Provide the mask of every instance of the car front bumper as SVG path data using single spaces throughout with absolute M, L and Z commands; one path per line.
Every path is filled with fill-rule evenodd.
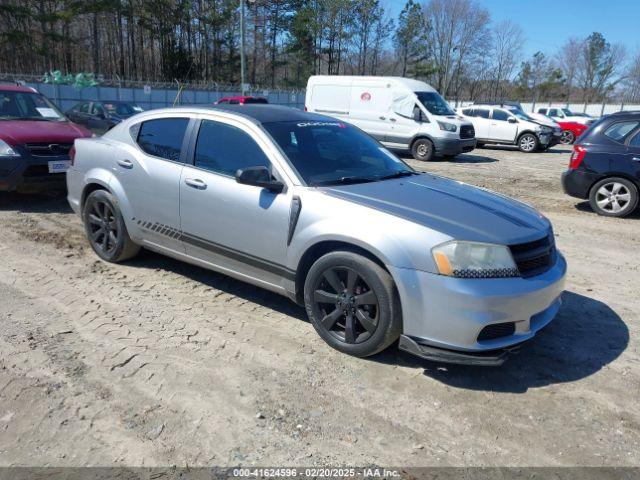
M 587 199 L 591 188 L 596 182 L 602 178 L 602 176 L 583 171 L 583 170 L 574 169 L 572 170 L 568 170 L 563 173 L 561 179 L 564 192 L 570 196 L 582 199 Z
M 21 157 L 3 158 L 0 162 L 0 191 L 14 191 L 18 190 L 33 191 L 49 188 L 58 187 L 64 187 L 65 183 L 65 173 L 49 173 L 48 168 L 49 162 L 68 161 L 69 159 L 68 155 L 63 155 L 40 157 L 30 155 L 25 151 L 21 151 Z
M 434 139 L 435 151 L 436 155 L 456 155 L 472 151 L 476 146 L 476 138 L 466 139 L 444 138 L 442 139 Z
M 503 350 L 530 339 L 541 329 L 553 320 L 560 307 L 567 265 L 564 257 L 558 252 L 555 264 L 546 272 L 530 278 L 480 279 L 459 279 L 412 269 L 389 267 L 395 280 L 400 296 L 403 314 L 403 334 L 418 345 L 462 353 L 473 354 Z M 509 322 L 515 323 L 515 331 L 509 335 L 488 340 L 477 340 L 484 326 Z

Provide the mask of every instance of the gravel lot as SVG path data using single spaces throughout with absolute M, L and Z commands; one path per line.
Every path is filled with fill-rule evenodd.
M 355 359 L 332 350 L 319 339 L 300 308 L 275 294 L 148 252 L 123 266 L 98 262 L 85 241 L 79 219 L 71 213 L 64 198 L 0 194 L 0 466 L 13 465 L 264 465 L 509 465 L 640 465 L 640 349 L 640 214 L 623 220 L 598 217 L 584 204 L 563 195 L 558 178 L 568 163 L 568 148 L 530 156 L 507 148 L 478 150 L 452 160 L 412 166 L 501 192 L 533 204 L 551 219 L 570 268 L 564 305 L 556 321 L 501 368 L 448 367 L 415 359 L 393 348 L 370 359 Z

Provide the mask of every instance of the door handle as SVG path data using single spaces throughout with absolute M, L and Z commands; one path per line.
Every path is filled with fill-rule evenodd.
M 396 122 L 398 120 L 395 118 L 390 118 L 391 123 L 392 122 Z
M 131 160 L 125 159 L 119 159 L 121 160 L 117 160 L 118 165 L 119 165 L 124 168 L 130 169 L 133 168 L 133 163 Z
M 201 190 L 205 190 L 207 188 L 207 184 L 203 181 L 199 179 L 187 178 L 186 177 L 185 182 L 188 186 L 189 186 L 193 188 Z
M 379 119 L 382 120 L 386 120 L 386 117 L 384 116 L 380 116 Z
M 632 160 L 635 161 L 640 162 L 640 157 L 633 157 Z

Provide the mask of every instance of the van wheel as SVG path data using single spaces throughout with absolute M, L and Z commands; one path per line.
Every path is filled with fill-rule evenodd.
M 629 215 L 635 209 L 638 204 L 638 190 L 633 183 L 623 178 L 615 177 L 609 177 L 598 182 L 591 188 L 589 196 L 589 202 L 593 210 L 600 215 L 614 217 L 623 217 Z
M 139 251 L 141 247 L 133 242 L 128 234 L 124 220 L 115 197 L 105 190 L 96 190 L 91 193 L 86 200 L 82 214 L 86 235 L 92 248 L 101 259 L 114 263 L 126 260 L 135 256 Z
M 337 350 L 358 357 L 366 357 L 380 352 L 397 340 L 402 330 L 402 322 L 400 302 L 394 283 L 389 273 L 372 260 L 350 251 L 335 251 L 322 256 L 311 267 L 305 280 L 304 291 L 304 300 L 306 311 L 313 326 L 324 341 Z
M 433 143 L 428 139 L 421 138 L 417 140 L 413 143 L 411 151 L 414 158 L 419 161 L 430 161 L 434 158 L 435 149 Z
M 534 134 L 526 133 L 521 136 L 518 140 L 518 147 L 522 152 L 526 153 L 530 153 L 535 152 L 538 148 L 539 144 L 538 139 Z

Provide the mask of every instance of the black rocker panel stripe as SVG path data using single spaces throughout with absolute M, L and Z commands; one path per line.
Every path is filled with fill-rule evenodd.
M 283 266 L 261 258 L 252 255 L 202 238 L 159 223 L 152 224 L 141 220 L 137 220 L 137 224 L 142 228 L 152 231 L 171 238 L 177 239 L 189 244 L 243 263 L 248 265 L 280 276 L 289 280 L 295 280 L 296 272 Z

